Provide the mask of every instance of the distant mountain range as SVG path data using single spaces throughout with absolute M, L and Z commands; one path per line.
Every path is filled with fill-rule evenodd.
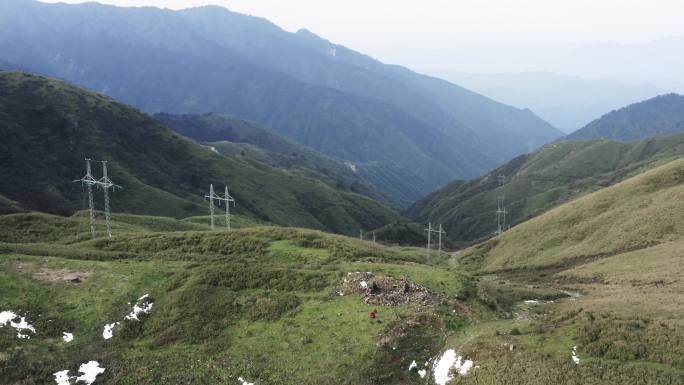
M 581 140 L 604 139 L 623 141 L 632 141 L 657 136 L 669 135 L 684 131 L 684 95 L 672 94 L 659 96 L 613 111 L 593 121 L 581 129 L 569 135 L 563 139 L 572 140 Z
M 529 151 L 560 136 L 559 131 L 529 111 L 507 106 L 445 81 L 417 74 L 401 67 L 386 65 L 371 58 L 325 40 L 305 30 L 289 34 L 266 20 L 234 13 L 219 7 L 206 7 L 175 11 L 152 8 L 120 8 L 91 3 L 77 5 L 45 4 L 30 0 L 5 0 L 0 5 L 0 59 L 107 94 L 150 113 L 201 114 L 212 112 L 228 113 L 259 123 L 320 152 L 352 164 L 367 174 L 371 183 L 390 197 L 395 204 L 404 205 L 453 179 L 474 177 L 523 152 Z
M 601 116 L 606 112 L 671 91 L 676 91 L 677 87 L 664 88 L 647 84 L 637 85 L 606 79 L 587 79 L 541 71 L 534 71 L 515 73 L 487 74 L 469 74 L 445 70 L 434 70 L 433 73 L 456 83 L 510 105 L 528 108 L 550 123 L 567 133 L 575 131 Z
M 309 170 L 276 168 L 257 160 L 238 156 L 223 155 L 183 137 L 143 113 L 100 94 L 87 91 L 63 82 L 20 72 L 0 72 L 0 170 L 0 213 L 30 210 L 67 215 L 86 207 L 85 196 L 81 186 L 73 182 L 85 173 L 85 157 L 110 161 L 110 177 L 124 188 L 113 193 L 112 206 L 114 211 L 169 216 L 178 218 L 207 214 L 207 203 L 203 198 L 212 182 L 219 193 L 226 184 L 237 201 L 236 213 L 276 224 L 307 227 L 349 234 L 357 234 L 359 229 L 371 229 L 396 221 L 398 215 L 371 199 L 352 192 L 344 185 L 336 186 L 333 180 Z M 93 163 L 95 177 L 101 176 L 100 163 Z M 97 207 L 102 210 L 102 200 L 96 197 Z

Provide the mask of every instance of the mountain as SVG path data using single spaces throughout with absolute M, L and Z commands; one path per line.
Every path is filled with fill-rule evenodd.
M 337 188 L 344 188 L 370 197 L 387 205 L 391 205 L 395 202 L 375 187 L 366 173 L 357 169 L 355 165 L 340 161 L 287 138 L 267 128 L 253 122 L 245 121 L 231 115 L 214 113 L 198 115 L 174 115 L 161 113 L 154 116 L 158 121 L 182 135 L 204 144 L 222 154 L 255 160 L 276 167 L 308 173 Z
M 684 131 L 684 95 L 668 94 L 630 105 L 609 113 L 593 121 L 581 129 L 569 135 L 564 139 L 575 140 L 605 139 L 623 141 L 632 141 L 657 136 L 669 135 Z
M 417 74 L 402 67 L 386 65 L 366 56 L 327 41 L 305 30 L 289 34 L 266 20 L 233 13 L 221 7 L 205 7 L 176 11 L 147 8 L 120 8 L 90 3 L 77 5 L 45 4 L 29 0 L 9 0 L 0 4 L 0 50 L 2 58 L 107 94 L 150 113 L 164 112 L 176 114 L 222 112 L 259 123 L 323 153 L 354 164 L 368 173 L 377 188 L 382 188 L 396 203 L 409 202 L 457 177 L 474 177 L 513 157 L 559 137 L 561 133 L 531 112 L 504 105 L 445 81 Z
M 684 159 L 677 159 L 611 186 L 562 205 L 517 226 L 499 236 L 464 251 L 460 261 L 464 263 L 474 263 L 481 271 L 549 267 L 608 257 L 638 251 L 645 252 L 657 245 L 666 245 L 677 240 L 679 248 L 684 234 L 684 225 L 680 219 L 684 194 Z
M 280 384 L 285 385 L 352 384 L 420 385 L 429 384 L 590 385 L 677 385 L 684 374 L 684 305 L 681 300 L 684 284 L 682 203 L 684 196 L 684 160 L 679 160 L 565 205 L 517 227 L 498 238 L 462 252 L 436 255 L 428 262 L 423 248 L 389 247 L 349 237 L 296 228 L 250 226 L 228 232 L 211 231 L 169 218 L 125 215 L 114 238 L 92 241 L 77 230 L 87 228 L 86 216 L 62 217 L 36 213 L 0 215 L 0 307 L 4 318 L 0 325 L 1 383 L 46 384 L 61 378 L 72 383 L 79 370 L 99 368 L 91 374 L 97 384 Z
M 315 177 L 272 167 L 257 161 L 220 155 L 175 133 L 151 118 L 132 108 L 99 94 L 83 90 L 63 82 L 19 72 L 0 72 L 0 136 L 4 139 L 0 146 L 0 178 L 5 181 L 0 188 L 2 211 L 35 210 L 66 215 L 86 206 L 81 186 L 71 182 L 85 174 L 84 157 L 110 160 L 110 177 L 125 188 L 113 193 L 113 210 L 141 214 L 162 215 L 180 218 L 198 214 L 206 215 L 206 203 L 203 199 L 211 182 L 221 194 L 225 182 L 237 202 L 236 213 L 283 225 L 294 225 L 355 234 L 359 228 L 375 228 L 396 219 L 396 214 L 370 199 L 343 189 L 335 188 Z M 100 175 L 99 164 L 94 163 L 94 175 Z
M 532 71 L 513 73 L 470 74 L 445 70 L 437 70 L 432 72 L 449 80 L 499 101 L 515 106 L 529 108 L 545 120 L 567 133 L 575 131 L 603 115 L 606 112 L 668 92 L 668 88 L 659 87 L 647 84 L 631 84 L 609 79 L 585 79 L 580 77 L 564 75 L 543 71 Z M 671 87 L 670 91 L 677 91 L 679 87 Z
M 576 197 L 616 183 L 644 169 L 684 155 L 684 133 L 674 136 L 660 137 L 634 142 L 595 141 L 589 142 L 564 141 L 546 146 L 532 153 L 520 156 L 482 177 L 469 181 L 455 181 L 441 189 L 428 195 L 410 207 L 404 214 L 416 221 L 422 222 L 443 223 L 448 239 L 462 245 L 491 236 L 497 228 L 497 197 L 503 195 L 505 199 L 507 225 L 515 225 Z M 505 184 L 501 186 L 498 179 L 500 175 L 505 177 Z

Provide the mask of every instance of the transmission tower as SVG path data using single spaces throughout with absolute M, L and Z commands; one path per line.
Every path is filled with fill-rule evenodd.
M 505 201 L 505 196 L 502 190 L 500 195 L 497 198 L 497 229 L 496 234 L 501 234 L 505 229 L 506 214 Z M 505 183 L 505 175 L 499 175 L 498 177 L 499 187 L 502 187 Z
M 92 175 L 90 161 L 92 160 L 86 157 L 86 175 L 80 179 L 73 182 L 79 182 L 87 187 L 89 208 L 89 217 L 91 237 L 94 240 L 96 236 L 95 227 L 95 218 L 93 198 L 93 192 L 92 190 L 94 185 L 98 185 L 99 183 Z
M 429 222 L 429 224 L 428 228 L 423 231 L 427 231 L 427 243 L 426 252 L 427 262 L 429 265 L 430 261 L 431 239 L 431 233 L 434 231 L 432 227 L 431 222 Z
M 442 230 L 442 224 L 440 223 L 438 232 L 437 230 L 436 232 L 438 233 L 438 256 L 441 256 L 442 244 L 442 235 L 447 233 Z
M 375 243 L 376 243 L 376 235 L 374 230 L 372 233 L 372 242 Z
M 113 191 L 117 188 L 121 188 L 122 187 L 115 184 L 108 178 L 107 165 L 107 161 L 101 161 L 103 168 L 103 174 L 102 178 L 98 182 L 98 186 L 102 188 L 104 192 L 105 216 L 106 221 L 106 225 L 108 237 L 112 238 L 111 227 L 111 214 L 110 210 L 109 189 Z
M 363 240 L 363 230 L 359 230 L 359 239 L 362 240 Z
M 206 196 L 204 197 L 209 199 L 210 224 L 211 231 L 212 230 L 214 230 L 214 199 L 219 198 L 214 192 L 213 185 L 214 184 L 210 184 L 210 191 L 208 195 L 204 195 Z
M 225 216 L 226 220 L 226 228 L 230 230 L 230 214 L 229 207 L 231 202 L 235 205 L 235 200 L 229 195 L 228 190 L 226 185 L 225 190 L 225 194 L 223 197 L 218 195 L 214 192 L 213 184 L 210 184 L 210 193 L 204 197 L 209 199 L 210 225 L 211 230 L 214 230 L 214 200 L 219 201 L 219 207 L 221 204 L 221 202 L 225 202 L 226 206 L 226 212 Z
M 226 209 L 225 216 L 226 227 L 229 231 L 231 229 L 230 220 L 230 205 L 232 202 L 234 207 L 235 205 L 235 201 L 233 197 L 229 195 L 228 189 L 226 185 L 225 188 L 225 193 L 223 199 L 225 202 Z

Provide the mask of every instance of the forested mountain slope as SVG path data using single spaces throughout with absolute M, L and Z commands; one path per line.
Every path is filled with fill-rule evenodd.
M 85 157 L 109 161 L 110 178 L 125 188 L 113 193 L 113 210 L 142 214 L 162 215 L 180 218 L 200 214 L 206 215 L 207 205 L 203 198 L 212 182 L 219 194 L 226 184 L 238 203 L 235 209 L 238 213 L 278 224 L 318 228 L 332 231 L 355 234 L 359 228 L 376 228 L 396 218 L 396 214 L 369 198 L 330 185 L 314 175 L 274 168 L 261 162 L 222 155 L 182 137 L 153 119 L 132 108 L 99 94 L 83 90 L 63 82 L 19 72 L 0 72 L 0 158 L 0 177 L 4 182 L 0 187 L 2 210 L 6 212 L 21 209 L 37 210 L 69 215 L 86 204 L 81 185 L 72 182 L 85 174 Z M 100 163 L 93 163 L 93 172 L 98 179 L 101 174 Z
M 412 201 L 452 179 L 474 177 L 515 156 L 559 137 L 561 133 L 529 111 L 506 106 L 447 82 L 420 75 L 401 67 L 387 65 L 306 32 L 288 33 L 265 20 L 234 13 L 220 7 L 206 7 L 177 11 L 148 8 L 119 8 L 92 3 L 79 5 L 45 4 L 30 0 L 7 0 L 0 5 L 0 58 L 104 93 L 147 112 L 192 113 L 225 112 L 260 123 L 321 152 L 355 164 L 363 170 L 398 203 Z

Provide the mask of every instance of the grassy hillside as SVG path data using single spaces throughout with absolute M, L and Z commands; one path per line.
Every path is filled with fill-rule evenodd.
M 569 135 L 564 139 L 573 140 L 584 140 L 605 139 L 623 141 L 630 141 L 653 137 L 670 135 L 684 131 L 684 95 L 672 94 L 666 94 L 637 103 L 632 104 L 621 109 L 612 111 Z
M 669 313 L 657 310 L 668 301 L 648 302 L 650 296 L 681 293 L 681 272 L 657 262 L 636 263 L 645 256 L 633 255 L 621 262 L 606 258 L 599 265 L 588 264 L 564 271 L 561 286 L 540 280 L 530 286 L 507 277 L 473 276 L 446 254 L 425 265 L 424 249 L 390 247 L 310 230 L 270 227 L 252 227 L 230 231 L 186 231 L 186 221 L 147 217 L 117 218 L 122 227 L 112 239 L 70 238 L 72 222 L 86 219 L 22 214 L 0 217 L 0 233 L 9 235 L 0 241 L 0 309 L 16 311 L 36 328 L 30 339 L 19 339 L 11 326 L 0 327 L 0 383 L 54 384 L 54 373 L 68 369 L 73 376 L 81 364 L 95 359 L 105 369 L 94 384 L 220 383 L 243 385 L 243 380 L 256 384 L 434 384 L 433 364 L 449 349 L 454 349 L 475 365 L 465 376 L 452 371 L 450 384 L 606 384 L 676 384 L 684 373 L 681 355 L 682 344 L 680 303 L 669 301 Z M 139 316 L 139 321 L 123 320 L 136 300 L 147 293 L 154 304 L 149 314 Z M 639 296 L 619 296 L 626 306 L 605 307 L 605 300 L 624 286 Z M 672 264 L 678 262 L 678 253 L 662 244 L 654 258 Z M 576 289 L 576 282 L 590 282 L 580 298 L 568 298 L 560 289 Z M 104 325 L 118 321 L 111 339 L 102 339 Z M 651 285 L 668 270 L 667 291 Z M 571 362 L 571 348 L 577 344 L 581 365 Z M 658 316 L 636 318 L 635 313 L 646 310 Z M 74 341 L 63 342 L 62 332 L 73 333 Z M 633 336 L 620 333 L 638 328 Z M 643 275 L 629 265 L 643 268 Z
M 3 183 L 0 188 L 2 211 L 9 212 L 19 206 L 25 210 L 36 210 L 60 214 L 70 214 L 86 206 L 85 196 L 81 186 L 71 182 L 85 174 L 84 157 L 108 160 L 110 177 L 125 188 L 113 193 L 112 204 L 113 211 L 181 218 L 196 215 L 206 215 L 207 204 L 203 199 L 211 182 L 221 192 L 225 182 L 237 201 L 236 213 L 269 222 L 315 228 L 338 232 L 357 233 L 359 228 L 374 228 L 394 220 L 395 214 L 369 198 L 333 187 L 309 175 L 273 168 L 265 164 L 217 154 L 209 149 L 184 138 L 138 111 L 99 94 L 82 90 L 66 83 L 24 73 L 0 72 L 0 134 L 5 139 L 0 145 L 0 178 L 13 183 Z M 99 163 L 95 163 L 93 172 L 98 177 L 101 173 Z M 96 200 L 99 209 L 102 201 L 98 190 Z
M 684 157 L 626 180 L 618 184 L 569 202 L 513 228 L 501 235 L 464 251 L 461 257 L 463 263 L 474 264 L 480 271 L 546 267 L 558 265 L 584 259 L 598 258 L 645 248 L 681 239 L 684 234 L 684 223 L 681 219 L 682 203 L 684 196 Z
M 684 233 L 681 217 L 684 194 L 684 159 L 679 159 L 563 205 L 513 228 L 504 234 L 455 255 L 451 263 L 462 270 L 476 271 L 482 280 L 490 282 L 489 291 L 508 291 L 512 282 L 524 283 L 529 287 L 555 287 L 572 296 L 568 299 L 552 301 L 528 301 L 510 315 L 521 323 L 506 337 L 500 323 L 473 325 L 475 336 L 471 346 L 487 357 L 480 369 L 461 384 L 495 384 L 566 383 L 589 384 L 612 383 L 684 383 L 684 324 L 681 318 L 684 306 L 681 300 L 684 290 L 684 261 L 682 257 Z M 543 357 L 553 357 L 562 352 L 570 359 L 574 354 L 577 364 L 562 360 L 544 362 Z
M 417 202 L 404 213 L 414 220 L 423 222 L 444 223 L 449 240 L 461 245 L 484 239 L 492 235 L 496 229 L 497 196 L 504 195 L 507 212 L 507 224 L 514 225 L 540 214 L 567 201 L 582 195 L 616 183 L 640 172 L 678 157 L 684 154 L 684 133 L 675 136 L 653 138 L 636 142 L 625 143 L 606 141 L 580 142 L 561 142 L 546 146 L 534 152 L 516 158 L 481 178 L 466 182 L 456 181 Z M 499 186 L 498 175 L 506 177 L 505 186 Z
M 251 159 L 276 167 L 300 171 L 318 178 L 337 188 L 342 188 L 365 195 L 389 206 L 406 206 L 409 202 L 403 200 L 401 194 L 391 194 L 392 189 L 382 184 L 374 185 L 379 180 L 367 177 L 367 173 L 360 173 L 356 165 L 335 159 L 280 135 L 265 127 L 225 114 L 210 113 L 202 115 L 184 115 L 156 114 L 154 118 L 182 135 L 215 148 L 220 154 Z

